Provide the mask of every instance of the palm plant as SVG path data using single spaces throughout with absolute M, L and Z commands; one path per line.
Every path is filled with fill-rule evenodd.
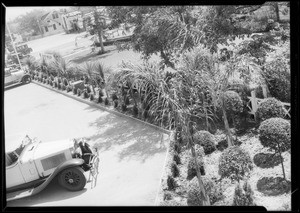
M 28 56 L 30 57 L 26 57 L 22 60 L 24 64 L 28 67 L 29 71 L 29 74 L 32 75 L 33 75 L 34 69 L 35 71 L 38 65 L 37 66 L 37 62 L 33 56 Z
M 70 70 L 71 64 L 70 62 L 65 60 L 64 58 L 60 57 L 56 57 L 55 60 L 50 63 L 51 68 L 55 70 L 58 78 L 60 78 L 60 81 L 63 81 L 68 83 L 68 80 L 67 80 L 70 75 Z

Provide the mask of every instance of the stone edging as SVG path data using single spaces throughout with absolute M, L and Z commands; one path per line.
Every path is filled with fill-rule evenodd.
M 108 108 L 95 103 L 87 99 L 84 99 L 80 97 L 68 93 L 51 87 L 35 81 L 32 81 L 32 83 L 34 83 L 38 85 L 56 92 L 66 96 L 68 97 L 87 104 L 102 110 L 107 111 L 121 117 L 127 118 L 141 123 L 145 125 L 155 129 L 169 135 L 171 134 L 171 131 L 167 130 L 149 123 L 143 121 L 133 117 L 127 115 L 119 112 L 115 110 L 111 109 Z

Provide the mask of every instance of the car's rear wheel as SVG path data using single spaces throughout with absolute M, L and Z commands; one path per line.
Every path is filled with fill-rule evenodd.
M 87 181 L 85 176 L 84 173 L 83 169 L 82 169 L 79 167 L 74 167 L 63 170 L 58 177 L 58 181 L 60 185 L 68 190 L 73 191 L 78 191 L 82 190 L 85 186 Z
M 31 80 L 30 76 L 24 76 L 22 80 L 23 83 L 26 84 L 30 83 L 31 81 Z

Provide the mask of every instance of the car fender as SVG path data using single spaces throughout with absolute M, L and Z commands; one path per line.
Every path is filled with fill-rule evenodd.
M 20 82 L 23 82 L 23 79 L 26 77 L 32 78 L 31 77 L 29 74 L 25 74 L 20 80 Z
M 58 174 L 65 169 L 68 168 L 79 166 L 80 166 L 85 163 L 83 159 L 75 158 L 62 163 L 62 164 L 59 165 L 49 177 L 48 176 L 45 182 L 35 188 L 31 189 L 30 188 L 28 193 L 23 193 L 22 195 L 13 197 L 14 198 L 8 198 L 7 201 L 15 200 L 18 199 L 26 197 L 31 196 L 40 192 L 55 178 L 57 174 Z

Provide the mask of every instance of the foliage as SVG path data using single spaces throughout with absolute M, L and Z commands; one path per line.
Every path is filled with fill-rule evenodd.
M 254 205 L 253 200 L 253 192 L 249 183 L 248 182 L 244 182 L 243 188 L 241 188 L 240 183 L 237 184 L 235 190 L 233 204 L 233 206 L 252 206 Z
M 72 90 L 73 94 L 76 95 L 77 94 L 78 88 L 75 88 L 75 86 Z
M 259 104 L 256 112 L 256 116 L 259 121 L 263 121 L 270 118 L 275 117 L 279 117 L 284 118 L 285 114 L 285 112 L 282 103 L 275 98 L 267 98 L 263 100 L 262 100 L 260 104 Z
M 259 179 L 257 183 L 257 190 L 262 193 L 269 196 L 275 196 L 286 193 L 290 192 L 291 188 L 291 182 L 284 179 L 285 178 L 279 177 L 264 177 L 260 179 Z
M 109 101 L 107 97 L 106 97 L 104 101 L 105 105 L 109 105 Z
M 240 147 L 236 146 L 231 146 L 226 149 L 221 155 L 219 159 L 219 173 L 223 179 L 223 177 L 228 177 L 234 180 L 239 180 L 243 178 L 243 176 L 248 174 L 253 167 L 251 159 L 249 153 L 241 149 Z
M 204 198 L 200 190 L 198 179 L 195 177 L 190 181 L 188 185 L 187 196 L 187 202 L 188 206 L 203 206 L 203 202 L 202 204 Z M 214 187 L 214 184 L 210 179 L 203 177 L 202 180 L 205 190 L 207 192 L 208 196 Z
M 176 153 L 175 152 L 173 156 L 173 160 L 177 165 L 182 163 L 181 162 L 179 155 Z
M 167 185 L 169 190 L 174 190 L 177 186 L 177 184 L 175 180 L 172 176 L 168 175 L 167 180 Z
M 184 206 L 182 204 L 177 201 L 173 200 L 166 200 L 168 201 L 164 201 L 160 203 L 160 206 Z
M 197 131 L 194 135 L 194 139 L 195 143 L 200 145 L 203 146 L 204 150 L 205 155 L 210 154 L 216 149 L 214 136 L 210 133 L 207 131 Z
M 173 161 L 171 164 L 171 173 L 174 178 L 179 176 L 179 170 L 176 163 Z
M 289 62 L 286 58 L 281 56 L 282 57 L 278 56 L 264 65 L 263 73 L 262 74 L 268 85 L 268 88 L 272 97 L 274 97 L 279 100 L 285 102 L 290 102 L 291 95 L 290 92 L 290 85 L 291 87 L 290 81 L 291 77 L 290 72 L 290 66 Z
M 264 121 L 260 124 L 259 131 L 259 138 L 263 146 L 268 147 L 276 151 L 277 152 L 282 152 L 286 151 L 290 148 L 291 144 L 291 127 L 290 122 L 284 119 L 280 118 L 271 118 Z
M 187 179 L 190 180 L 196 176 L 197 176 L 196 167 L 195 162 L 193 157 L 191 157 L 188 162 L 187 175 Z M 196 159 L 198 166 L 199 166 L 201 175 L 205 175 L 204 163 L 203 158 L 199 157 L 196 158 Z
M 90 94 L 90 100 L 93 101 L 94 99 L 94 94 Z
M 234 91 L 226 91 L 224 94 L 224 102 L 227 113 L 230 113 L 228 114 L 233 115 L 237 113 L 241 113 L 243 109 L 243 103 L 241 98 L 238 93 L 237 93 Z

